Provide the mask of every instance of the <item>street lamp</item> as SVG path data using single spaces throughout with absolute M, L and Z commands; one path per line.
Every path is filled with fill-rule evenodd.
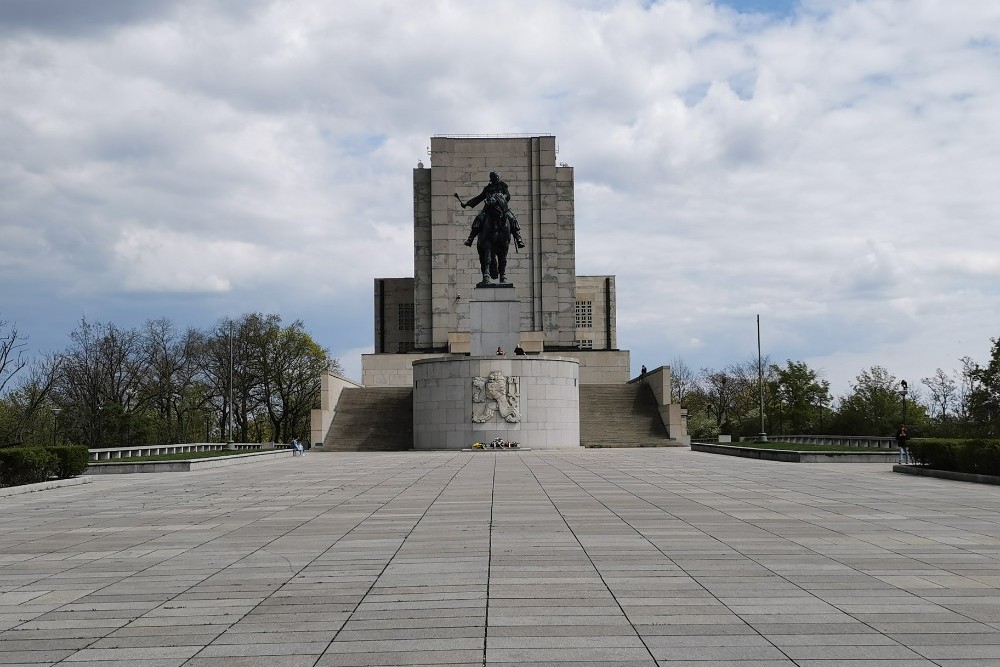
M 903 419 L 902 423 L 905 425 L 907 422 L 907 401 L 908 385 L 906 381 L 902 379 L 901 384 L 901 390 L 903 406 Z

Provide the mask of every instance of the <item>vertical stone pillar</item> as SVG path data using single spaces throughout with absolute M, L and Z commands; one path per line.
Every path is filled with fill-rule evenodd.
M 515 288 L 487 287 L 478 287 L 474 290 L 470 303 L 470 351 L 472 356 L 488 356 L 495 355 L 498 347 L 502 347 L 507 354 L 511 355 L 519 342 L 521 305 Z

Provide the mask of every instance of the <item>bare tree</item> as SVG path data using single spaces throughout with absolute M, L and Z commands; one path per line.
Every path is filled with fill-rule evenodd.
M 185 421 L 193 413 L 200 413 L 206 399 L 204 391 L 197 391 L 199 375 L 195 359 L 200 339 L 198 332 L 192 329 L 182 334 L 178 333 L 172 322 L 166 318 L 147 321 L 143 331 L 143 344 L 148 370 L 143 389 L 150 404 L 163 424 L 163 432 L 160 439 L 166 442 L 179 442 L 187 440 Z
M 974 373 L 978 365 L 968 356 L 963 356 L 960 360 L 962 367 L 960 371 L 956 371 L 959 378 L 959 384 L 955 401 L 957 415 L 960 422 L 967 423 L 970 419 L 970 397 L 974 388 L 975 382 Z
M 950 408 L 954 405 L 958 389 L 955 380 L 939 367 L 933 376 L 920 379 L 922 384 L 927 387 L 931 394 L 930 398 L 934 409 L 938 411 L 938 419 L 942 424 L 946 421 Z
M 688 393 L 695 388 L 697 380 L 696 373 L 679 357 L 675 357 L 670 364 L 671 393 L 673 402 L 679 403 L 683 404 Z
M 133 329 L 123 329 L 111 324 L 91 323 L 84 318 L 70 336 L 73 343 L 62 357 L 63 363 L 55 393 L 56 399 L 65 412 L 62 419 L 72 439 L 91 447 L 129 445 L 134 438 L 145 441 L 145 436 L 140 433 L 142 422 L 136 420 L 136 413 L 140 412 L 146 398 L 142 390 L 149 368 L 139 332 Z
M 0 421 L 0 445 L 21 443 L 42 444 L 49 442 L 47 433 L 52 427 L 54 417 L 49 414 L 52 390 L 60 369 L 60 357 L 53 355 L 48 355 L 29 364 L 27 368 L 27 374 L 19 379 L 16 385 L 2 399 L 5 404 L 4 419 Z
M 724 426 L 728 424 L 732 413 L 736 405 L 736 401 L 739 390 L 738 381 L 731 374 L 724 371 L 717 371 L 705 368 L 701 372 L 699 380 L 699 388 L 704 398 L 706 411 L 713 417 L 717 428 L 721 430 Z
M 7 385 L 13 377 L 27 366 L 27 362 L 24 352 L 27 344 L 26 339 L 20 336 L 16 325 L 0 319 L 0 395 L 2 395 Z

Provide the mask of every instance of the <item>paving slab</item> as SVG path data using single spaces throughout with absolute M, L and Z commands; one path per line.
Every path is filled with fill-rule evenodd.
M 1000 664 L 1000 487 L 893 474 L 891 464 L 784 464 L 665 448 L 518 452 L 495 458 L 460 452 L 325 453 L 185 474 L 96 476 L 87 483 L 3 496 L 0 517 L 0 664 L 166 667 L 320 667 L 326 665 L 653 666 L 828 667 L 881 665 L 974 667 Z

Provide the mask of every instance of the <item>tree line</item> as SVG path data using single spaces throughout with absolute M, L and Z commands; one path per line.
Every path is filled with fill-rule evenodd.
M 688 410 L 688 432 L 695 438 L 709 438 L 721 434 L 753 436 L 759 433 L 782 434 L 893 435 L 901 423 L 907 423 L 911 434 L 938 437 L 1000 437 L 1000 339 L 992 339 L 991 356 L 983 365 L 966 356 L 960 359 L 960 367 L 949 373 L 939 368 L 932 376 L 919 379 L 919 384 L 907 383 L 882 366 L 875 365 L 858 374 L 845 395 L 834 397 L 821 372 L 800 361 L 789 360 L 779 365 L 767 358 L 732 364 L 722 369 L 703 368 L 696 373 L 680 358 L 671 363 L 672 398 Z
M 62 443 L 82 444 L 92 448 L 215 441 L 286 442 L 293 437 L 308 438 L 311 409 L 319 407 L 320 377 L 328 371 L 342 372 L 341 364 L 311 338 L 300 320 L 285 325 L 277 314 L 250 313 L 234 319 L 224 318 L 209 330 L 180 329 L 169 319 L 148 320 L 142 327 L 130 328 L 83 319 L 69 335 L 70 343 L 64 351 L 29 360 L 27 338 L 18 331 L 16 324 L 0 321 L 0 445 Z

